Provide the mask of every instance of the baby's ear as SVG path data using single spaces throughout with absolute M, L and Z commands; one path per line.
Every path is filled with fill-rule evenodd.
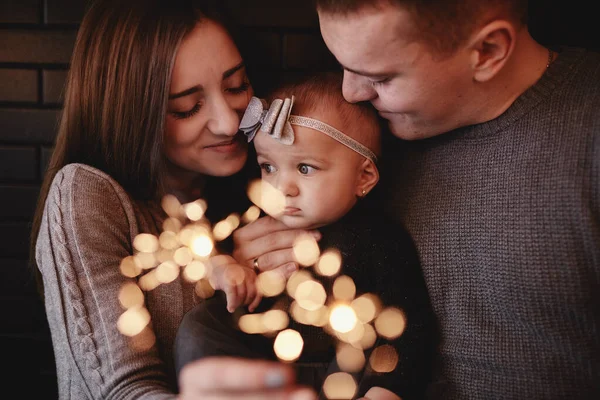
M 372 161 L 368 159 L 364 159 L 361 164 L 359 170 L 359 174 L 357 182 L 356 195 L 358 197 L 363 197 L 370 192 L 373 188 L 378 182 L 380 177 L 378 170 L 376 166 Z

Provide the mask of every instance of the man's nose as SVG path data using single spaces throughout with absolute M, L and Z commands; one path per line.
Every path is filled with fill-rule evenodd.
M 375 98 L 377 94 L 373 87 L 367 79 L 352 72 L 344 71 L 342 90 L 344 98 L 351 103 L 355 103 L 363 101 L 369 101 Z

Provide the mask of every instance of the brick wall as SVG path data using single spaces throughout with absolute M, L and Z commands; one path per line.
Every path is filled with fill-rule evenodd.
M 0 350 L 3 370 L 10 374 L 3 381 L 16 386 L 22 398 L 33 398 L 33 393 L 41 393 L 43 398 L 56 398 L 55 372 L 48 328 L 42 305 L 37 296 L 27 267 L 29 226 L 42 175 L 51 153 L 57 119 L 61 104 L 61 95 L 77 28 L 87 4 L 88 0 L 0 0 L 0 301 L 3 317 L 0 326 Z M 257 50 L 246 61 L 261 73 L 253 74 L 253 82 L 259 93 L 269 87 L 274 76 L 295 74 L 306 70 L 324 70 L 336 68 L 335 62 L 324 46 L 319 34 L 317 21 L 309 0 L 225 0 L 230 3 Z M 591 6 L 580 0 L 559 8 L 540 1 L 532 2 L 532 31 L 542 42 L 570 44 L 599 49 L 600 37 L 598 27 L 591 23 Z

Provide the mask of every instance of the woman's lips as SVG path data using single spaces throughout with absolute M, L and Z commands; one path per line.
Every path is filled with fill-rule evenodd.
M 213 145 L 205 146 L 205 150 L 206 149 L 222 153 L 228 153 L 237 152 L 241 147 L 241 143 L 239 139 L 236 138 L 229 141 L 225 141 L 214 144 Z

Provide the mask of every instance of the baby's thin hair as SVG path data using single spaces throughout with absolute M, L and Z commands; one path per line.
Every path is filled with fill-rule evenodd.
M 296 97 L 292 110 L 292 114 L 318 119 L 336 128 L 373 151 L 377 156 L 381 156 L 381 149 L 380 126 L 377 114 L 370 103 L 350 103 L 345 100 L 342 94 L 342 85 L 343 77 L 342 73 L 332 72 L 323 72 L 295 79 L 285 83 L 270 93 L 267 99 L 269 103 L 277 98 Z

